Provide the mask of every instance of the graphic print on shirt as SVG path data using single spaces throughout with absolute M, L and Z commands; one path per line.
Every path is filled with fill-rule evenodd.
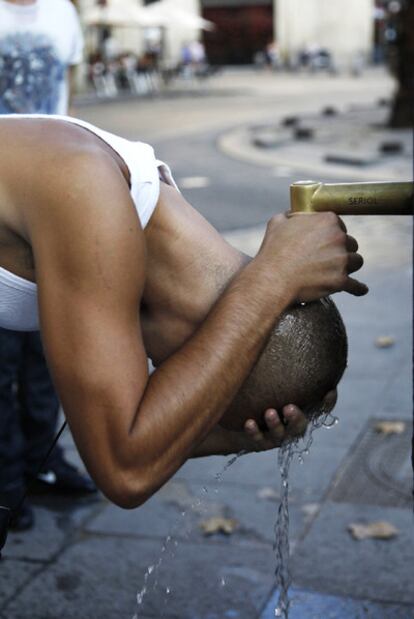
M 56 49 L 50 39 L 44 35 L 21 32 L 0 39 L 0 114 L 11 113 L 40 113 L 51 114 L 55 113 L 59 102 L 60 87 L 65 75 L 65 66 L 59 59 Z

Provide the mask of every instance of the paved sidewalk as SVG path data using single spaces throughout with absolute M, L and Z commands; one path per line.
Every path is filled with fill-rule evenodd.
M 367 262 L 360 276 L 370 287 L 370 294 L 359 300 L 344 294 L 334 296 L 348 329 L 350 352 L 348 369 L 341 384 L 336 412 L 340 423 L 330 430 L 319 430 L 304 464 L 293 462 L 290 478 L 291 489 L 290 506 L 293 591 L 291 619 L 414 619 L 414 543 L 411 488 L 410 446 L 412 414 L 412 223 L 408 217 L 346 218 L 350 230 L 358 239 Z M 102 499 L 81 503 L 37 499 L 36 506 L 37 525 L 31 533 L 11 535 L 0 565 L 0 619 L 133 619 L 231 619 L 272 619 L 275 607 L 274 574 L 276 559 L 272 547 L 279 492 L 279 479 L 275 452 L 242 457 L 223 473 L 228 459 L 219 457 L 189 461 L 161 491 L 138 510 L 122 511 Z M 368 524 L 382 519 L 397 528 L 397 535 L 387 540 L 354 540 L 348 529 L 350 523 Z M 229 232 L 226 238 L 252 255 L 258 249 L 264 226 Z M 232 534 L 216 533 L 206 538 L 199 524 L 213 516 L 238 521 Z M 402 432 L 378 433 L 378 421 L 401 422 Z M 273 154 L 266 148 L 266 156 L 278 157 L 277 163 L 254 161 L 258 165 L 288 167 L 277 148 Z M 80 462 L 67 430 L 62 439 L 73 462 Z M 250 158 L 251 141 L 230 155 Z M 377 337 L 390 337 L 390 347 L 376 347 Z M 136 595 L 147 589 L 140 605 Z M 244 124 L 245 135 L 252 135 L 248 125 Z M 359 172 L 351 167 L 350 180 Z
M 290 169 L 300 169 L 311 178 L 331 176 L 339 182 L 354 181 L 412 180 L 413 144 L 412 130 L 403 129 L 389 130 L 386 125 L 390 112 L 389 103 L 386 99 L 357 106 L 349 105 L 323 108 L 317 113 L 306 113 L 294 115 L 286 115 L 271 124 L 256 125 L 244 124 L 223 133 L 219 141 L 220 149 L 228 156 L 262 166 L 274 168 L 275 175 L 288 175 Z

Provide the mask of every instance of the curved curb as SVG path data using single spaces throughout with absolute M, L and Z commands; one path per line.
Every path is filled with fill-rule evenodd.
M 276 168 L 278 166 L 313 175 L 315 177 L 331 177 L 335 179 L 368 181 L 383 180 L 396 181 L 405 180 L 402 175 L 390 170 L 385 178 L 383 170 L 359 170 L 349 166 L 323 163 L 321 162 L 307 163 L 287 158 L 280 153 L 261 151 L 250 143 L 250 125 L 243 125 L 222 134 L 217 141 L 217 146 L 221 152 L 231 158 L 259 166 Z

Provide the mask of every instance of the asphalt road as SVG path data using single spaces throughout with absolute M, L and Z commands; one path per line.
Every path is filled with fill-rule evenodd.
M 245 163 L 228 157 L 217 148 L 218 132 L 210 132 L 188 136 L 183 140 L 178 150 L 175 139 L 164 140 L 155 144 L 157 155 L 172 165 L 177 182 L 184 184 L 183 193 L 189 202 L 195 207 L 217 228 L 222 231 L 252 226 L 266 221 L 276 212 L 282 212 L 289 208 L 288 202 L 290 177 L 276 178 L 270 169 Z M 192 178 L 196 184 L 198 179 L 205 179 L 209 186 L 194 188 L 186 188 L 185 184 L 192 184 Z
M 259 124 L 277 120 L 287 115 L 317 111 L 328 105 L 334 105 L 340 108 L 349 105 L 372 103 L 380 98 L 389 96 L 393 86 L 391 79 L 384 73 L 368 73 L 362 81 L 346 76 L 333 78 L 323 75 L 314 77 L 285 75 L 260 74 L 248 70 L 237 72 L 226 72 L 214 78 L 206 89 L 195 96 L 193 91 L 158 98 L 123 101 L 95 105 L 79 106 L 75 111 L 81 118 L 130 138 L 150 142 L 155 148 L 157 156 L 169 164 L 186 198 L 216 227 L 222 231 L 243 228 L 266 222 L 274 213 L 286 211 L 289 207 L 289 183 L 309 176 L 299 169 L 266 167 L 231 158 L 221 152 L 218 146 L 218 138 L 229 129 L 245 124 Z

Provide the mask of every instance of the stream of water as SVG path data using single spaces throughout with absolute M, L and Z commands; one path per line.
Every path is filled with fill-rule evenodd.
M 145 596 L 150 590 L 155 591 L 158 585 L 158 571 L 167 555 L 172 559 L 175 555 L 175 550 L 179 543 L 175 536 L 180 529 L 180 535 L 184 540 L 188 538 L 191 532 L 190 528 L 185 529 L 184 535 L 182 534 L 183 520 L 185 525 L 185 521 L 188 514 L 195 510 L 202 513 L 202 498 L 198 497 L 191 503 L 189 508 L 182 510 L 179 518 L 172 530 L 172 533 L 165 538 L 157 561 L 146 569 L 142 588 L 137 594 L 136 598 L 138 607 L 142 606 Z M 246 451 L 241 451 L 229 459 L 218 473 L 215 473 L 213 491 L 217 492 L 218 486 L 221 482 L 224 474 L 241 456 L 245 455 Z M 164 592 L 166 596 L 170 595 L 172 591 L 171 587 L 166 587 Z M 204 495 L 208 493 L 208 489 L 203 485 L 202 490 Z M 225 586 L 224 578 L 220 580 L 220 585 Z M 139 615 L 137 612 L 132 619 L 139 619 Z M 161 617 L 165 616 L 162 613 Z
M 308 454 L 313 441 L 313 434 L 315 430 L 322 427 L 328 429 L 337 424 L 338 419 L 329 413 L 322 411 L 320 415 L 312 418 L 307 433 L 304 438 L 286 443 L 278 449 L 278 463 L 281 479 L 280 501 L 274 530 L 275 534 L 274 548 L 276 555 L 276 564 L 275 575 L 276 585 L 279 595 L 277 605 L 274 612 L 275 617 L 280 617 L 284 619 L 289 619 L 290 600 L 288 595 L 291 582 L 289 567 L 290 550 L 289 531 L 289 473 L 292 460 L 297 455 L 299 463 L 303 463 L 303 457 Z
M 289 569 L 290 546 L 289 537 L 289 473 L 292 460 L 297 456 L 299 462 L 303 463 L 304 456 L 308 454 L 313 441 L 313 432 L 319 428 L 331 428 L 339 421 L 331 413 L 322 411 L 318 416 L 314 416 L 309 425 L 307 433 L 303 439 L 297 439 L 284 444 L 278 450 L 278 465 L 281 477 L 281 484 L 280 499 L 275 526 L 275 539 L 273 547 L 276 554 L 276 565 L 275 574 L 276 586 L 279 594 L 277 607 L 275 608 L 274 615 L 283 619 L 289 619 L 289 609 L 290 605 L 289 590 L 291 579 Z M 198 496 L 191 504 L 189 508 L 182 510 L 179 518 L 171 533 L 164 540 L 158 560 L 148 567 L 144 576 L 143 586 L 137 594 L 137 604 L 140 608 L 148 591 L 155 591 L 158 586 L 158 572 L 166 556 L 173 558 L 178 545 L 178 541 L 175 536 L 180 529 L 180 536 L 187 540 L 191 531 L 186 529 L 183 536 L 182 529 L 188 513 L 196 509 L 199 513 L 202 506 L 202 499 Z M 215 484 L 213 490 L 217 492 L 218 486 L 227 470 L 246 452 L 242 451 L 228 460 L 220 471 L 214 476 Z M 169 586 L 164 589 L 164 601 L 166 606 L 168 597 L 173 592 Z M 204 485 L 201 490 L 207 495 L 208 490 Z M 220 586 L 226 586 L 225 580 L 221 579 Z M 140 619 L 137 612 L 132 619 Z

